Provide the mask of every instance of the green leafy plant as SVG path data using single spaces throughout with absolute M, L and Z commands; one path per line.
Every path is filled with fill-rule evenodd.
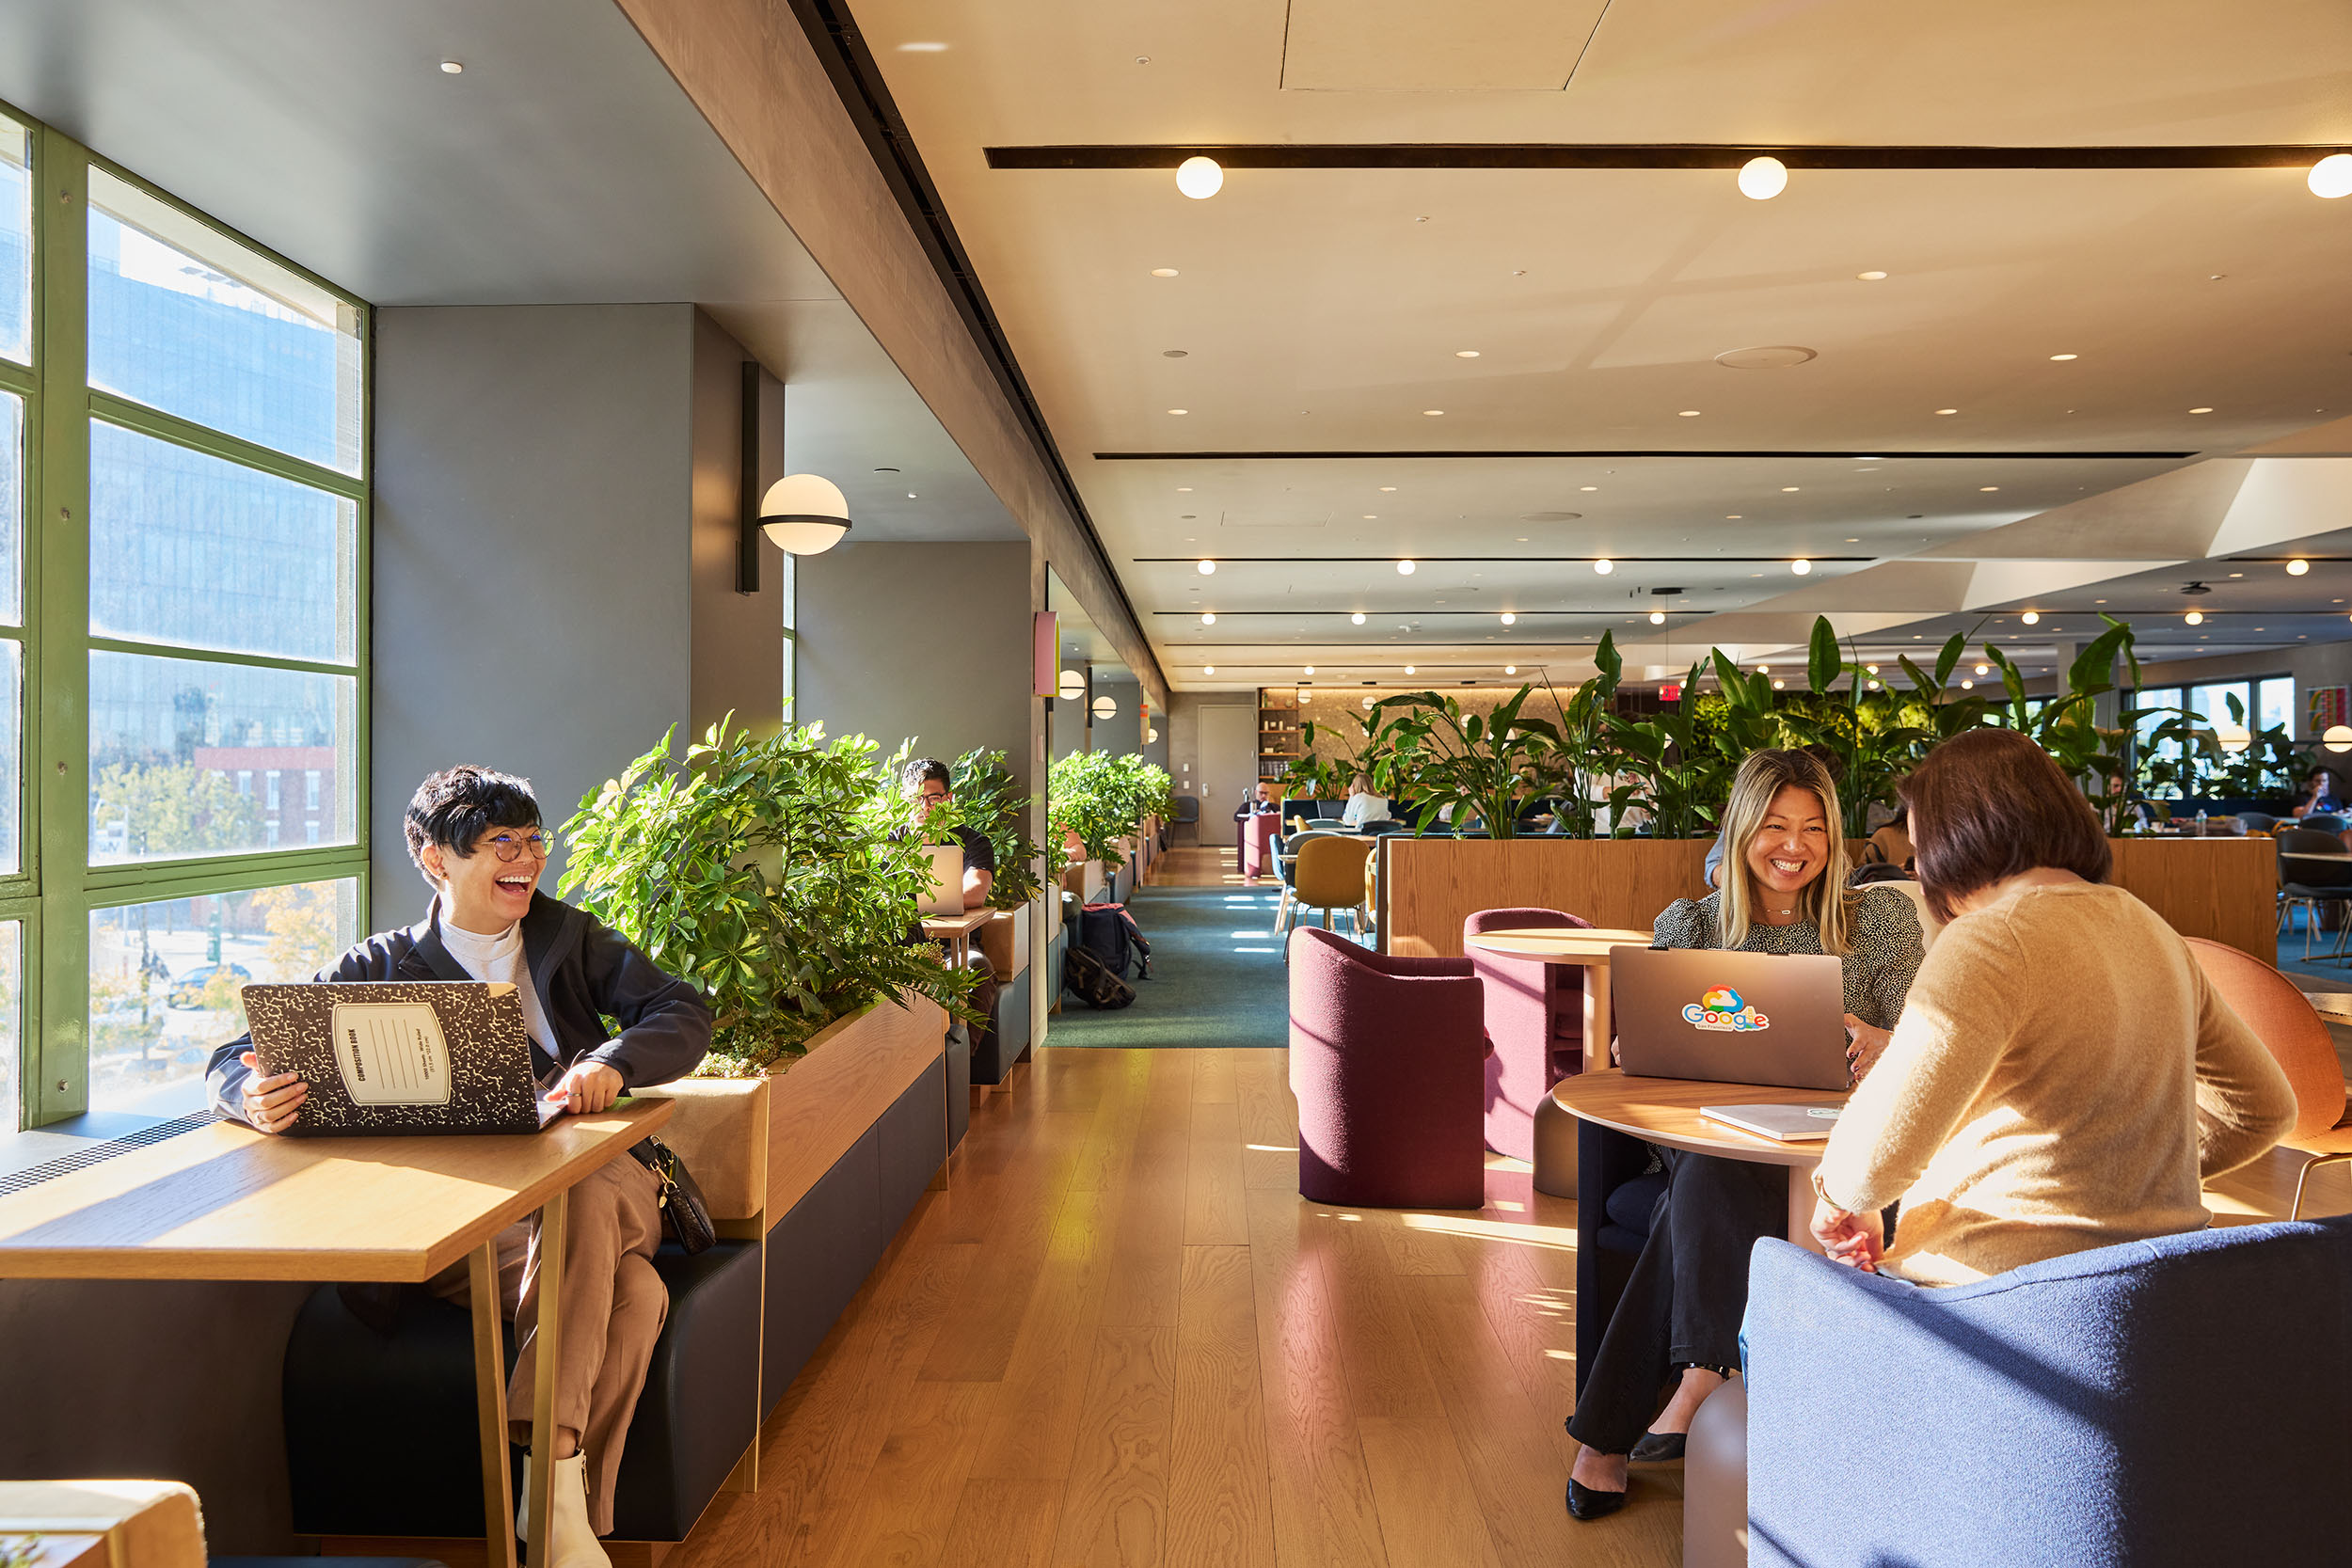
M 1117 840 L 1138 833 L 1145 817 L 1173 816 L 1173 784 L 1167 772 L 1138 755 L 1099 752 L 1074 752 L 1054 761 L 1048 771 L 1048 829 L 1058 845 L 1074 835 L 1086 859 L 1117 862 L 1120 857 Z
M 2077 783 L 2110 833 L 2118 830 L 2128 803 L 2133 714 L 2116 727 L 2097 724 L 2094 705 L 2100 695 L 2118 689 L 2112 673 L 2119 656 L 2128 666 L 2130 687 L 2137 689 L 2139 676 L 2131 626 L 2103 615 L 2108 628 L 2081 650 L 2066 675 L 2066 692 L 2042 701 L 2028 699 L 2020 669 L 2003 651 L 1987 645 L 1985 655 L 1998 671 L 2008 701 L 1990 709 L 1991 721 L 2029 736 Z
M 951 791 L 964 823 L 989 838 L 995 861 L 989 905 L 997 910 L 1016 910 L 1039 896 L 1042 885 L 1037 870 L 1043 851 L 1026 832 L 1033 797 L 1022 792 L 1001 751 L 975 750 L 957 759 L 951 768 Z
M 1558 774 L 1557 759 L 1564 749 L 1560 731 L 1551 721 L 1523 713 L 1534 688 L 1527 683 L 1486 715 L 1465 711 L 1458 699 L 1433 691 L 1405 693 L 1376 702 L 1364 724 L 1375 785 L 1413 800 L 1417 832 L 1448 815 L 1458 828 L 1473 816 L 1494 838 L 1515 837 L 1520 805 Z
M 675 758 L 675 731 L 582 804 L 563 830 L 572 856 L 558 887 L 644 950 L 659 965 L 703 987 L 718 1018 L 712 1051 L 700 1071 L 710 1076 L 753 1076 L 800 1053 L 818 1029 L 880 1000 L 902 1006 L 904 989 L 929 995 L 962 1018 L 977 1018 L 964 1003 L 977 976 L 943 965 L 933 945 L 904 941 L 930 874 L 911 806 L 877 767 L 877 744 L 862 736 L 827 740 L 821 725 L 791 726 L 765 739 L 734 726 L 731 714 Z

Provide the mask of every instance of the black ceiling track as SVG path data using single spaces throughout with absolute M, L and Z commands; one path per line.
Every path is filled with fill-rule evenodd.
M 2120 461 L 2185 460 L 2200 454 L 2189 451 L 1908 451 L 1883 450 L 1870 453 L 1813 450 L 1672 450 L 1532 449 L 1521 450 L 1253 451 L 1098 451 L 1090 455 L 1098 462 L 1282 461 L 1345 460 L 1642 459 L 1678 460 L 1760 459 L 1886 461 L 2052 461 L 2075 460 Z
M 1173 168 L 1190 156 L 1209 156 L 1226 168 L 1488 169 L 1735 169 L 1758 155 L 1777 158 L 1792 170 L 2154 170 L 2307 167 L 2322 157 L 2352 149 L 2343 144 L 2016 147 L 1970 146 L 1564 143 L 1084 144 L 993 147 L 985 150 L 990 168 L 1041 170 Z
M 1142 623 L 1118 577 L 1089 512 L 939 196 L 873 55 L 843 0 L 790 0 L 791 8 L 850 118 L 1028 436 L 1049 468 L 1057 487 L 1139 638 Z

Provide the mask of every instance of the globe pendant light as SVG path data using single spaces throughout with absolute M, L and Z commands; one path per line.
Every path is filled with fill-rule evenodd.
M 1776 197 L 1786 188 L 1788 177 L 1787 166 L 1778 158 L 1759 155 L 1744 164 L 1738 173 L 1738 185 L 1741 193 L 1752 199 L 1762 200 Z
M 1176 180 L 1179 190 L 1183 195 L 1195 199 L 1206 199 L 1217 194 L 1223 182 L 1223 168 L 1213 159 L 1200 154 L 1184 159 L 1178 166 Z
M 769 488 L 761 501 L 759 522 L 768 538 L 787 552 L 798 556 L 821 554 L 841 541 L 851 526 L 845 496 L 834 483 L 815 474 L 795 474 L 781 479 Z

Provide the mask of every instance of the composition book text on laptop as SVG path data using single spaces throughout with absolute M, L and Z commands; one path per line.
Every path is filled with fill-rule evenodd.
M 562 1111 L 541 1099 L 533 1078 L 530 1045 L 516 986 L 501 983 L 394 981 L 248 985 L 241 990 L 262 1073 L 295 1072 L 310 1088 L 287 1134 L 295 1136 L 411 1133 L 526 1133 L 537 1132 Z

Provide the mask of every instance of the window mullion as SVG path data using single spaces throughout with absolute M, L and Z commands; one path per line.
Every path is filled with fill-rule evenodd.
M 38 499 L 26 522 L 26 697 L 38 721 L 25 725 L 25 762 L 34 786 L 26 790 L 27 820 L 21 837 L 40 895 L 39 967 L 32 985 L 42 1027 L 26 1037 L 26 1122 L 36 1125 L 77 1115 L 87 1109 L 87 898 L 78 877 L 87 798 L 87 734 L 86 660 L 89 467 L 87 288 L 87 152 L 69 137 L 44 127 L 37 133 L 35 227 L 40 426 Z

